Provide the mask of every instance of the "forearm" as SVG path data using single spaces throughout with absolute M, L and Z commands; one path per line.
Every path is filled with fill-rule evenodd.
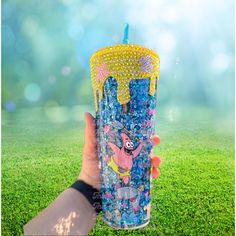
M 96 221 L 96 213 L 94 209 L 85 197 L 81 193 L 74 189 L 70 188 L 63 192 L 45 209 L 41 212 L 33 219 L 27 223 L 24 227 L 24 235 L 86 235 L 89 233 Z

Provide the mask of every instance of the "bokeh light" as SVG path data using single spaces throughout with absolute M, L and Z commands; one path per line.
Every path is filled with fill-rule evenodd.
M 39 100 L 41 95 L 41 88 L 35 83 L 31 83 L 29 84 L 25 87 L 24 94 L 26 99 L 31 102 L 35 102 Z
M 223 53 L 219 53 L 217 54 L 216 54 L 212 60 L 211 66 L 214 71 L 219 73 L 223 72 L 229 67 L 230 63 L 230 59 L 228 55 L 229 54 Z
M 71 70 L 72 69 L 68 66 L 63 66 L 61 70 L 62 75 L 67 76 L 70 74 Z
M 6 103 L 5 101 L 4 107 L 6 111 L 11 112 L 15 112 L 16 108 L 16 106 L 15 102 L 11 101 L 7 101 Z
M 131 0 L 112 1 L 94 0 L 88 1 L 66 0 L 23 1 L 7 0 L 2 3 L 2 79 L 3 83 L 2 108 L 8 111 L 37 105 L 43 107 L 50 101 L 54 101 L 58 104 L 51 112 L 47 111 L 48 116 L 55 117 L 51 114 L 60 114 L 62 120 L 74 119 L 72 114 L 77 114 L 78 107 L 93 106 L 93 96 L 90 77 L 89 59 L 94 52 L 102 47 L 122 42 L 124 25 L 127 21 L 130 25 L 130 43 L 139 44 L 154 49 L 161 57 L 161 68 L 158 98 L 163 107 L 176 104 L 195 106 L 205 106 L 216 110 L 220 109 L 226 112 L 233 111 L 234 104 L 234 1 L 214 0 L 204 1 L 200 0 L 178 0 L 170 3 L 164 0 L 139 0 L 135 1 Z M 69 114 L 63 115 L 66 111 L 67 106 Z

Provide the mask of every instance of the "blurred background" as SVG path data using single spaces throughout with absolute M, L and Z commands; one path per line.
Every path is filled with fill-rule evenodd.
M 154 152 L 162 157 L 161 177 L 155 184 L 153 201 L 157 211 L 153 211 L 149 231 L 140 231 L 142 235 L 153 234 L 155 229 L 157 235 L 234 235 L 234 63 L 234 0 L 228 0 L 96 0 L 2 0 L 2 155 L 2 229 L 3 235 L 22 235 L 23 226 L 73 182 L 81 167 L 84 121 L 84 111 L 94 112 L 94 103 L 90 76 L 89 59 L 94 52 L 102 47 L 122 42 L 125 23 L 129 23 L 130 27 L 129 37 L 130 43 L 142 45 L 153 49 L 161 56 L 161 70 L 158 88 L 157 132 L 163 142 Z M 102 224 L 100 219 L 93 235 L 114 234 Z
M 182 107 L 203 107 L 208 110 L 214 111 L 218 114 L 232 114 L 234 107 L 234 0 L 212 0 L 178 0 L 174 1 L 156 0 L 122 0 L 118 1 L 98 0 L 4 0 L 2 5 L 2 109 L 9 114 L 14 113 L 24 108 L 40 107 L 51 122 L 62 122 L 82 119 L 81 111 L 88 110 L 93 110 L 93 97 L 90 79 L 89 60 L 92 54 L 99 48 L 121 42 L 123 37 L 123 29 L 126 22 L 130 23 L 130 43 L 139 44 L 153 49 L 161 56 L 161 72 L 158 97 L 160 107 L 165 108 L 162 114 L 171 121 L 181 119 Z

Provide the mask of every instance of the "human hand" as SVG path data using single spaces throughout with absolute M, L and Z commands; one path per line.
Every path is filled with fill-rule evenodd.
M 99 163 L 97 147 L 95 118 L 89 113 L 87 111 L 85 114 L 85 129 L 84 133 L 85 141 L 84 139 L 83 157 L 82 168 L 80 173 L 79 178 L 88 184 L 99 190 L 100 190 L 100 174 Z M 154 156 L 152 151 L 151 153 L 151 160 L 152 168 L 151 172 L 153 178 L 158 178 L 160 174 L 160 173 L 157 167 L 160 165 L 161 161 L 159 156 Z M 159 136 L 155 135 L 156 136 L 151 137 L 152 142 L 154 147 L 160 143 L 160 139 Z
M 151 163 L 152 167 L 151 172 L 153 178 L 155 179 L 159 177 L 160 176 L 160 172 L 158 168 L 156 167 L 159 167 L 161 163 L 161 160 L 159 156 L 154 156 L 153 151 L 151 153 Z M 160 144 L 160 137 L 157 135 L 153 135 L 155 136 L 151 137 L 152 143 L 153 141 L 153 146 L 156 146 Z
M 96 128 L 95 119 L 90 113 L 86 112 L 84 118 L 85 116 L 85 121 L 84 142 L 83 155 L 82 168 L 78 179 L 82 180 L 93 187 L 99 190 L 100 190 L 100 174 L 99 163 L 97 147 L 96 132 Z

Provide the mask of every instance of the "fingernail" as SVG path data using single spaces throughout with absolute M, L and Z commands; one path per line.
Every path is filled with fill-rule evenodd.
M 155 168 L 156 167 L 160 166 L 161 162 L 161 160 L 159 156 L 152 156 L 151 159 L 152 164 Z
M 152 137 L 152 141 L 154 146 L 161 144 L 160 143 L 160 137 L 157 135 L 156 135 Z
M 156 168 L 153 167 L 152 170 L 152 177 L 155 179 L 159 177 L 160 175 L 160 171 Z

